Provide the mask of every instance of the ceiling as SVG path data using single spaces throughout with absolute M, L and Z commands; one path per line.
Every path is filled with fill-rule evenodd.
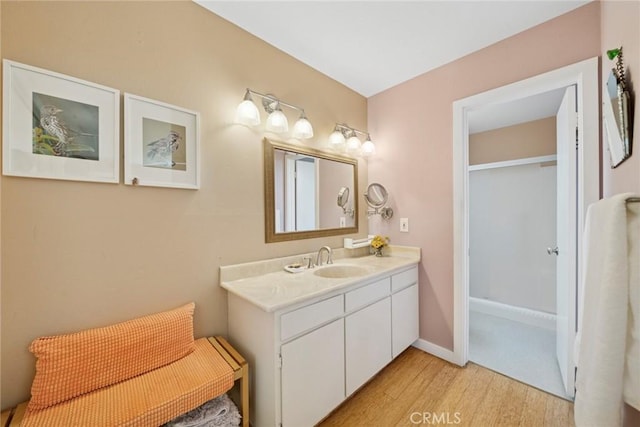
M 511 0 L 507 1 L 240 1 L 219 1 L 193 0 L 200 5 L 366 97 L 374 95 L 389 88 L 581 6 L 589 2 L 564 0 L 542 1 Z
M 566 90 L 566 88 L 562 88 L 513 101 L 506 103 L 487 105 L 475 110 L 469 111 L 468 118 L 469 133 L 472 134 L 545 118 L 553 116 L 556 116 Z

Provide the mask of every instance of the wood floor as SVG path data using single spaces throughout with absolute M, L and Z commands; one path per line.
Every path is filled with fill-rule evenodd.
M 343 426 L 353 427 L 360 426 L 372 427 L 450 425 L 487 427 L 500 426 L 569 426 L 574 427 L 572 403 L 549 394 L 469 362 L 464 369 L 414 348 L 410 347 L 322 422 L 320 427 Z

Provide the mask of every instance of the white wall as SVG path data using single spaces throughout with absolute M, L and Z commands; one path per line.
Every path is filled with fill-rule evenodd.
M 525 165 L 474 171 L 470 172 L 470 296 L 546 312 L 555 313 L 555 257 L 546 254 L 546 248 L 556 246 L 556 166 Z

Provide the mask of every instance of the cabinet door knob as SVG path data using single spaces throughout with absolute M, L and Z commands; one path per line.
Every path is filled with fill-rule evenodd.
M 557 256 L 559 253 L 558 247 L 557 246 L 554 248 L 547 248 L 547 252 L 549 255 L 554 254 Z

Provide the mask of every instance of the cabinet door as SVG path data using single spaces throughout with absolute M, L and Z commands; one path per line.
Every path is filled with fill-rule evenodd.
M 397 356 L 415 341 L 418 339 L 419 330 L 418 329 L 419 320 L 418 316 L 418 283 L 411 286 L 396 293 L 391 296 L 392 304 L 391 310 L 392 316 L 392 341 L 393 359 Z
M 340 319 L 281 346 L 282 366 L 281 374 L 282 384 L 282 421 L 283 427 L 300 427 L 313 426 L 343 401 L 345 397 L 344 380 L 344 320 Z
M 345 367 L 346 375 L 346 389 L 347 395 L 351 394 L 391 361 L 391 314 L 390 297 L 386 298 L 350 315 L 345 318 L 346 363 Z

